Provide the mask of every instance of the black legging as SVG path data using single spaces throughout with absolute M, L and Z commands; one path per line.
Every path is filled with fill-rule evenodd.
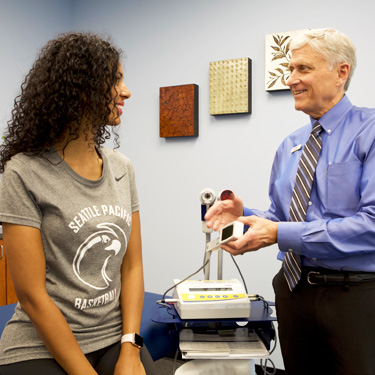
M 15 363 L 8 365 L 4 365 L 0 366 L 0 375 L 68 375 L 54 359 L 36 359 Z M 99 375 L 113 375 L 115 366 L 119 356 L 121 346 L 120 342 L 113 345 L 86 355 L 86 357 Z M 147 349 L 144 346 L 141 350 L 141 359 L 147 375 L 158 375 L 156 367 Z

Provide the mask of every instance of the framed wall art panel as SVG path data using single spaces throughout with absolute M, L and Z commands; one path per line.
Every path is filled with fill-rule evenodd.
M 173 137 L 196 137 L 199 135 L 198 116 L 198 85 L 194 84 L 188 84 L 186 85 L 172 86 L 160 88 L 160 137 L 168 138 Z
M 290 52 L 289 48 L 292 38 L 298 33 L 305 30 L 297 30 L 288 32 L 266 35 L 265 44 L 265 91 L 272 91 L 289 90 L 289 88 L 286 84 L 290 74 L 289 70 Z
M 247 58 L 236 59 L 219 61 L 209 63 L 209 78 L 210 82 L 209 93 L 209 107 L 210 115 L 236 114 L 251 113 L 251 59 Z

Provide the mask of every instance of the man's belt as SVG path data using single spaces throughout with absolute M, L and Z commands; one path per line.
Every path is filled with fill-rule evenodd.
M 346 271 L 340 272 L 320 270 L 311 270 L 305 269 L 304 271 L 307 280 L 309 284 L 314 285 L 345 285 L 352 286 L 359 285 L 365 282 L 375 281 L 375 273 L 367 273 Z

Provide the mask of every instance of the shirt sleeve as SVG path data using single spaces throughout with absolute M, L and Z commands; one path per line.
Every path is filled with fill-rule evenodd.
M 8 223 L 35 227 L 39 229 L 41 228 L 41 212 L 38 206 L 32 191 L 32 184 L 29 178 L 27 168 L 22 162 L 14 160 L 10 160 L 7 164 L 0 183 L 0 221 Z

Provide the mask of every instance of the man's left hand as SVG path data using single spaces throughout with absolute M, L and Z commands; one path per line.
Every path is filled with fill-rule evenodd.
M 223 249 L 233 255 L 243 254 L 246 252 L 259 250 L 261 248 L 269 246 L 277 242 L 277 238 L 278 222 L 276 222 L 258 217 L 253 215 L 254 216 L 240 217 L 236 220 L 250 226 L 249 230 L 240 238 L 236 241 L 232 241 L 220 247 Z

